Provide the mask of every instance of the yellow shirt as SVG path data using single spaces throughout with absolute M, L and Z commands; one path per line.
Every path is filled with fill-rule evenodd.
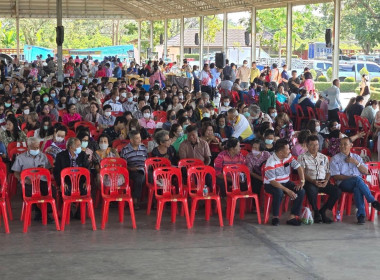
M 250 76 L 250 80 L 251 84 L 254 80 L 254 79 L 259 77 L 260 75 L 261 74 L 259 69 L 258 68 L 252 69 L 254 68 L 251 68 Z

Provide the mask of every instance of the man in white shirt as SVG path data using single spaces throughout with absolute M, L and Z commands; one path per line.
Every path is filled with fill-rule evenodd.
M 122 105 L 119 101 L 119 91 L 116 89 L 115 88 L 112 92 L 111 99 L 105 102 L 104 105 L 108 105 L 107 104 L 111 105 L 113 113 L 114 112 L 123 112 L 125 111 Z

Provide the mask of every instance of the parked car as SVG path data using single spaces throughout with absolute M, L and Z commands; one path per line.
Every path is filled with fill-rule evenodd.
M 368 70 L 370 78 L 375 77 L 380 77 L 380 67 L 377 63 L 368 61 L 352 61 L 352 63 L 348 64 L 340 64 L 339 67 L 339 78 L 342 82 L 346 77 L 354 77 L 356 81 L 360 81 L 361 80 L 361 76 L 360 72 L 364 67 Z

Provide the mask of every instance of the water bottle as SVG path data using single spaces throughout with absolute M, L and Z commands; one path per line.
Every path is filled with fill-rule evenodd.
M 338 210 L 336 215 L 336 219 L 338 223 L 341 219 L 341 215 L 339 210 Z
M 207 185 L 204 185 L 203 191 L 203 195 L 204 197 L 208 196 L 208 189 Z
M 374 146 L 374 142 L 371 138 L 371 140 L 369 140 L 369 149 L 372 150 L 373 150 Z

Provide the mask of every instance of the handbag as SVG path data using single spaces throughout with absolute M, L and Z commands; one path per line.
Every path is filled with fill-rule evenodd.
M 312 225 L 314 223 L 314 219 L 313 219 L 311 210 L 307 207 L 304 207 L 300 218 L 303 224 L 308 225 Z

